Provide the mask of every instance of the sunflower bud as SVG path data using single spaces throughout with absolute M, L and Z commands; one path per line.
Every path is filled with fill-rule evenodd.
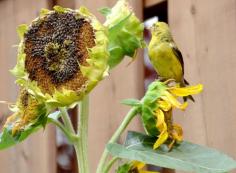
M 166 82 L 162 82 L 157 80 L 150 84 L 146 93 L 143 99 L 142 111 L 141 115 L 143 124 L 147 133 L 151 136 L 158 137 L 156 142 L 152 148 L 156 149 L 162 144 L 167 142 L 169 144 L 169 148 L 171 148 L 175 142 L 181 142 L 183 138 L 183 132 L 181 126 L 173 122 L 172 113 L 172 109 L 177 108 L 183 110 L 185 110 L 188 105 L 187 102 L 182 103 L 177 100 L 178 97 L 187 96 L 200 93 L 204 87 L 200 84 L 193 86 L 184 87 L 180 88 L 177 84 L 174 86 L 169 86 Z
M 106 8 L 102 9 L 101 10 L 102 13 L 106 15 L 106 20 L 104 24 L 104 25 L 108 27 L 109 31 L 109 50 L 110 54 L 109 65 L 112 68 L 121 62 L 125 55 L 134 58 L 136 54 L 136 52 L 138 48 L 142 48 L 144 45 L 143 36 L 144 26 L 135 15 L 132 9 L 128 3 L 127 0 L 118 0 L 118 1 L 115 6 L 111 9 Z
M 108 68 L 108 61 L 109 53 L 107 48 L 108 42 L 106 30 L 98 21 L 86 8 L 82 7 L 78 10 L 73 10 L 56 6 L 55 6 L 53 11 L 43 9 L 39 17 L 34 20 L 30 26 L 22 25 L 19 27 L 18 32 L 21 39 L 18 54 L 18 61 L 16 66 L 12 71 L 17 78 L 17 83 L 28 89 L 28 91 L 39 99 L 47 100 L 45 101 L 53 107 L 64 106 L 72 106 L 80 100 L 86 94 L 91 91 L 94 86 L 107 74 Z
M 31 95 L 24 89 L 22 89 L 18 98 L 16 105 L 14 105 L 14 110 L 16 111 L 12 114 L 14 115 L 9 116 L 5 124 L 4 123 L 4 128 L 10 129 L 13 136 L 19 133 L 29 127 L 35 125 L 35 124 L 40 122 L 39 119 L 41 119 L 41 120 L 46 117 L 46 109 L 44 104 L 42 103 L 40 103 Z M 43 122 L 42 120 L 41 123 Z

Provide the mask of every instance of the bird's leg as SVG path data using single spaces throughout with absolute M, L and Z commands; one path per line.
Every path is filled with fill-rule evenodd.
M 163 81 L 161 82 L 163 82 L 167 85 L 171 83 L 175 83 L 175 79 L 168 79 Z

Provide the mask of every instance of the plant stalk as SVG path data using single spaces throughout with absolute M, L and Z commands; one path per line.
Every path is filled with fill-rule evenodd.
M 62 123 L 57 120 L 56 120 L 49 118 L 48 121 L 52 123 L 58 127 L 65 135 L 69 141 L 70 142 L 72 143 L 79 138 L 78 137 L 77 135 L 70 132 L 69 131 Z
M 89 110 L 89 96 L 85 96 L 83 100 L 80 102 L 79 107 L 79 113 L 78 130 L 77 134 L 79 135 L 79 139 L 75 142 L 74 146 L 76 151 L 77 158 L 79 170 L 80 173 L 89 173 L 89 168 L 88 149 L 88 128 Z
M 60 107 L 59 110 L 60 110 L 62 119 L 64 123 L 65 127 L 71 134 L 75 134 L 75 130 L 74 129 L 70 118 L 66 108 L 64 107 Z
M 113 157 L 109 162 L 107 165 L 104 169 L 104 173 L 109 173 L 109 172 L 113 165 L 119 158 L 117 157 Z
M 108 143 L 113 143 L 117 141 L 120 136 L 124 131 L 131 121 L 135 116 L 138 112 L 139 111 L 139 107 L 137 106 L 138 107 L 134 107 L 128 112 L 123 121 L 118 128 L 111 138 Z M 107 151 L 106 147 L 103 153 L 99 162 L 99 163 L 96 173 L 105 173 L 106 162 L 108 158 L 109 154 L 108 149 Z

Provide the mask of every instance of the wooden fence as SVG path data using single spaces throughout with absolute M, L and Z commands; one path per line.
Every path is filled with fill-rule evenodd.
M 235 32 L 236 26 L 236 0 L 219 1 L 209 0 L 205 1 L 201 0 L 168 0 L 168 16 L 170 25 L 176 41 L 183 53 L 186 67 L 186 78 L 192 83 L 202 82 L 205 87 L 203 94 L 197 97 L 194 105 L 190 103 L 190 109 L 183 113 L 178 112 L 174 119 L 184 126 L 185 134 L 185 138 L 194 142 L 217 148 L 236 158 L 236 133 L 235 135 L 236 110 L 234 106 L 236 105 L 236 84 L 234 79 L 236 75 L 236 36 Z M 119 67 L 112 71 L 111 75 L 103 81 L 99 85 L 91 94 L 90 98 L 91 106 L 90 112 L 89 143 L 89 152 L 91 163 L 91 170 L 95 173 L 95 167 L 101 154 L 103 147 L 129 108 L 120 104 L 121 100 L 127 98 L 141 98 L 144 92 L 143 83 L 144 74 L 143 67 L 142 52 L 139 52 L 139 58 L 127 68 L 128 60 L 124 61 Z M 22 23 L 28 23 L 38 15 L 41 8 L 50 8 L 56 4 L 77 9 L 81 5 L 85 5 L 102 20 L 102 16 L 98 14 L 96 8 L 104 6 L 112 6 L 115 2 L 115 0 L 41 0 L 0 0 L 0 100 L 5 100 L 14 101 L 17 95 L 17 88 L 14 83 L 14 79 L 8 71 L 16 62 L 16 47 L 14 47 L 18 42 L 16 31 L 16 27 Z M 49 127 L 43 132 L 37 133 L 21 144 L 13 148 L 0 152 L 0 173 L 56 173 L 56 150 L 55 131 L 54 127 Z M 164 0 L 147 0 L 143 2 L 140 0 L 130 0 L 138 16 L 142 19 L 142 10 L 144 6 L 151 6 Z M 0 105 L 1 121 L 10 113 L 5 106 Z M 131 129 L 141 129 L 138 120 L 131 125 Z

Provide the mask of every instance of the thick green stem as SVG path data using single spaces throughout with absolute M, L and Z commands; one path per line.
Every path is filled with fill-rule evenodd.
M 120 136 L 124 131 L 128 125 L 138 112 L 139 111 L 139 107 L 133 107 L 128 113 L 125 117 L 123 121 L 118 128 L 109 141 L 109 143 L 113 143 L 117 141 Z M 105 173 L 104 170 L 105 172 L 105 167 L 107 159 L 109 155 L 109 153 L 107 149 L 105 147 L 105 149 L 100 160 L 96 173 Z
M 88 113 L 89 105 L 89 101 L 88 96 L 85 96 L 83 100 L 80 103 L 79 108 L 80 112 L 78 124 L 78 131 L 77 135 L 74 129 L 70 118 L 67 112 L 66 108 L 59 108 L 64 125 L 64 126 L 58 122 L 52 122 L 55 124 L 64 132 L 68 139 L 69 140 L 71 140 L 75 148 L 80 173 L 89 173 L 89 169 L 88 152 L 88 144 L 87 140 L 88 136 L 88 121 L 89 115 L 88 117 L 89 111 Z
M 79 138 L 75 144 L 74 145 L 76 152 L 78 162 L 79 170 L 80 173 L 89 173 L 89 168 L 88 149 L 88 128 L 89 110 L 89 97 L 87 96 L 85 96 L 83 100 L 80 102 L 79 109 L 80 112 L 78 124 L 78 130 Z

